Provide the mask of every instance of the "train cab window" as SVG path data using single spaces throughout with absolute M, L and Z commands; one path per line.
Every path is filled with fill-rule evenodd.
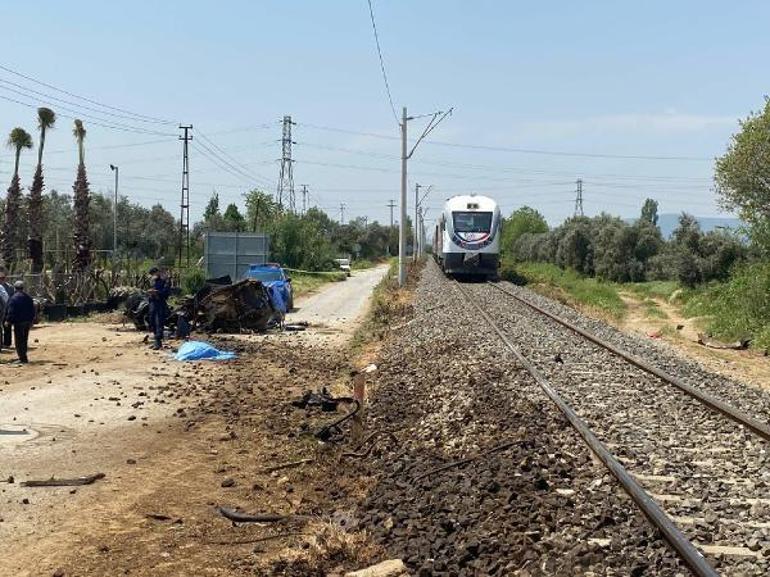
M 453 221 L 454 231 L 460 233 L 485 233 L 490 232 L 493 212 L 453 212 Z

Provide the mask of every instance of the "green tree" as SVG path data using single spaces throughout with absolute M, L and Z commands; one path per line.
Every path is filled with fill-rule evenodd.
M 641 215 L 640 217 L 642 221 L 645 221 L 657 227 L 658 219 L 658 201 L 648 198 L 644 203 L 641 210 Z
M 21 190 L 18 172 L 19 168 L 20 156 L 22 149 L 31 149 L 33 145 L 31 136 L 23 128 L 17 127 L 11 131 L 7 143 L 10 148 L 14 149 L 15 157 L 14 171 L 6 199 L 5 206 L 5 219 L 3 233 L 3 258 L 7 267 L 12 268 L 16 259 L 16 250 L 21 246 L 20 231 L 21 203 Z
M 728 210 L 735 210 L 748 226 L 752 241 L 766 254 L 770 254 L 770 98 L 766 97 L 763 111 L 752 113 L 740 123 L 740 130 L 732 136 L 725 154 L 716 161 L 715 178 L 721 205 Z
M 278 204 L 270 194 L 258 189 L 254 189 L 244 194 L 246 209 L 246 218 L 248 229 L 254 232 L 266 230 L 281 215 L 282 211 Z
M 218 192 L 214 191 L 211 196 L 204 211 L 203 216 L 204 221 L 207 221 L 213 217 L 220 215 L 219 202 L 219 197 Z
M 230 203 L 227 207 L 223 216 L 223 221 L 226 231 L 233 232 L 243 232 L 245 229 L 245 220 L 238 208 L 234 203 Z
M 55 112 L 45 106 L 37 109 L 38 117 L 38 126 L 40 133 L 38 149 L 38 160 L 29 196 L 28 205 L 29 232 L 28 249 L 29 256 L 31 260 L 33 273 L 40 273 L 43 268 L 43 246 L 42 242 L 43 226 L 43 198 L 44 182 L 42 162 L 46 135 L 46 131 L 54 126 L 56 118 Z
M 509 218 L 505 219 L 502 228 L 502 252 L 513 252 L 513 247 L 521 236 L 528 233 L 535 234 L 548 232 L 549 228 L 547 223 L 542 215 L 536 210 L 527 206 L 523 206 L 513 212 Z

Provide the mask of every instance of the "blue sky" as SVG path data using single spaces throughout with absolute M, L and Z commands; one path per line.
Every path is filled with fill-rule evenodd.
M 720 215 L 711 186 L 713 158 L 722 153 L 740 118 L 761 106 L 767 90 L 763 74 L 770 44 L 766 30 L 770 5 L 760 2 L 549 2 L 372 0 L 395 104 L 417 114 L 454 106 L 456 111 L 417 151 L 410 165 L 410 184 L 434 185 L 428 203 L 433 217 L 446 197 L 463 192 L 487 193 L 500 201 L 506 214 L 524 203 L 537 208 L 554 224 L 572 213 L 576 178 L 583 178 L 585 212 L 592 215 L 604 210 L 627 217 L 635 215 L 645 196 L 659 199 L 662 213 L 686 210 L 702 216 Z M 99 103 L 88 103 L 0 70 L 0 130 L 7 132 L 16 125 L 35 130 L 34 107 L 45 101 L 62 115 L 81 116 L 88 130 L 87 163 L 93 190 L 112 191 L 111 163 L 121 166 L 121 192 L 143 205 L 159 202 L 177 214 L 181 157 L 176 122 L 193 123 L 195 140 L 191 153 L 192 217 L 198 217 L 214 187 L 224 203 L 238 201 L 243 190 L 255 185 L 274 192 L 278 171 L 280 117 L 290 113 L 294 120 L 295 183 L 308 183 L 312 202 L 339 218 L 339 203 L 346 203 L 346 218 L 364 215 L 382 222 L 388 219 L 387 201 L 399 198 L 399 133 L 384 91 L 366 0 L 286 1 L 44 2 L 29 1 L 6 3 L 0 65 Z M 47 141 L 47 186 L 70 191 L 77 151 L 71 135 L 71 119 L 62 117 Z M 140 122 L 103 104 L 175 123 Z M 27 152 L 22 166 L 22 182 L 29 185 L 35 154 Z M 0 152 L 0 178 L 10 178 L 11 152 Z M 227 158 L 237 171 L 212 160 L 204 146 Z M 464 144 L 517 150 L 467 149 Z M 110 121 L 130 131 L 96 126 Z

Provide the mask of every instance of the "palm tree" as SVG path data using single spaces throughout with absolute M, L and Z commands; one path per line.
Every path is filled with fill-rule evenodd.
M 78 143 L 79 161 L 75 183 L 73 187 L 74 193 L 74 235 L 75 253 L 74 270 L 84 272 L 91 264 L 89 218 L 90 193 L 84 161 L 84 142 L 86 131 L 81 120 L 75 119 L 73 133 Z
M 43 268 L 42 231 L 43 227 L 42 216 L 42 210 L 44 182 L 42 167 L 42 160 L 45 141 L 46 130 L 54 126 L 56 119 L 55 112 L 48 108 L 42 107 L 38 109 L 38 125 L 40 132 L 38 155 L 38 161 L 29 197 L 28 213 L 29 223 L 29 235 L 28 246 L 29 256 L 32 261 L 32 273 L 40 273 Z
M 20 244 L 19 233 L 21 198 L 21 191 L 18 173 L 21 150 L 25 148 L 33 148 L 32 137 L 23 128 L 17 127 L 11 131 L 7 143 L 10 148 L 15 149 L 15 163 L 13 175 L 6 199 L 2 252 L 6 267 L 12 268 L 15 261 L 16 251 Z

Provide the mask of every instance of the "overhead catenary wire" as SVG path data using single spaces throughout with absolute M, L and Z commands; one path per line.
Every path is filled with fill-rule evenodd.
M 379 59 L 380 67 L 385 87 L 388 100 L 392 113 L 397 125 L 399 125 L 400 121 L 393 100 L 389 82 L 383 57 L 376 22 L 372 5 L 372 0 L 367 0 L 374 38 Z

